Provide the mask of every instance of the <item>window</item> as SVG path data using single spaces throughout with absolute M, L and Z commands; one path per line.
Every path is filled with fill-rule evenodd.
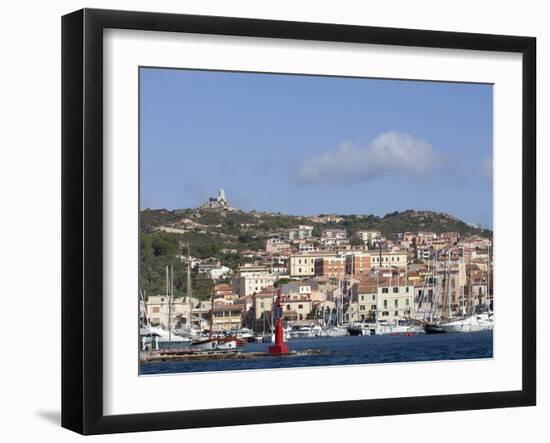
M 399 288 L 397 287 L 393 287 L 393 293 L 398 293 L 399 292 Z
M 301 304 L 299 304 L 298 307 L 298 309 L 303 309 L 303 305 Z
M 409 287 L 408 286 L 405 288 L 405 292 L 408 293 L 409 291 Z
M 394 303 L 395 308 L 398 308 L 398 299 L 396 299 L 395 298 Z
M 397 310 L 396 312 L 395 310 L 394 315 L 394 316 L 398 316 L 399 315 Z
M 291 309 L 291 307 L 289 303 L 287 306 L 287 311 L 290 311 Z
M 376 311 L 377 307 L 375 304 L 373 305 L 371 305 L 371 309 L 372 311 Z
M 408 307 L 410 305 L 410 301 L 408 297 L 406 300 L 406 306 Z
M 382 314 L 382 316 L 389 316 L 389 312 L 387 311 L 383 311 Z
M 299 258 L 298 263 L 301 264 L 302 262 L 301 258 L 300 260 Z
M 361 311 L 365 311 L 366 309 L 365 310 L 365 305 L 360 305 L 360 309 Z
M 382 293 L 387 294 L 389 292 L 389 288 L 385 287 L 383 288 L 382 289 Z
M 373 302 L 376 298 L 376 295 L 373 294 L 372 297 Z
M 299 268 L 298 271 L 300 274 L 302 272 L 302 268 Z
M 384 308 L 385 309 L 389 308 L 388 307 L 388 302 L 386 298 L 383 302 Z

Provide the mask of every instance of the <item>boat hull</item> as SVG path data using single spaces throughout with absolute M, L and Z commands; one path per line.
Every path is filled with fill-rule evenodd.
M 480 332 L 489 331 L 493 330 L 494 323 L 492 318 L 490 316 L 481 314 L 483 315 L 475 315 L 460 319 L 448 322 L 441 325 L 442 330 L 447 333 L 463 333 Z
M 197 342 L 193 343 L 190 347 L 194 350 L 203 351 L 211 351 L 216 349 L 218 344 L 216 340 L 207 340 L 209 341 Z
M 216 350 L 235 350 L 239 348 L 237 340 L 229 340 L 222 342 L 217 344 Z
M 333 328 L 329 328 L 325 331 L 325 335 L 328 337 L 340 337 L 349 335 L 348 329 L 346 328 L 335 327 Z
M 446 331 L 442 329 L 443 328 L 439 325 L 433 324 L 428 324 L 424 326 L 424 331 L 428 334 L 437 334 L 446 333 Z

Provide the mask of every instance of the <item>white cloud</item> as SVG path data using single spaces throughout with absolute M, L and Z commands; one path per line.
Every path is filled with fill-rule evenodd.
M 322 182 L 341 183 L 349 183 L 365 181 L 382 175 L 395 174 L 418 177 L 430 171 L 437 164 L 441 157 L 432 147 L 429 143 L 406 134 L 389 132 L 378 135 L 368 146 L 360 146 L 347 142 L 341 144 L 336 151 L 328 152 L 307 159 L 296 169 L 294 177 L 299 184 L 310 184 Z
M 483 180 L 487 182 L 490 186 L 492 186 L 493 180 L 493 161 L 492 157 L 486 157 L 483 161 L 481 167 L 481 176 Z

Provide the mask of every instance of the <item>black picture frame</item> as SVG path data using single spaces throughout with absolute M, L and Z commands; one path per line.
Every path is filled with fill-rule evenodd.
M 536 405 L 536 120 L 536 38 L 526 37 L 371 27 L 207 16 L 83 9 L 64 16 L 62 20 L 62 426 L 82 434 L 96 434 L 281 422 L 526 406 Z M 102 274 L 103 260 L 103 149 L 102 145 L 103 131 L 103 30 L 110 28 L 309 40 L 509 52 L 522 54 L 523 77 L 522 118 L 523 197 L 522 206 L 522 390 L 494 392 L 300 404 L 275 405 L 106 416 L 103 412 Z

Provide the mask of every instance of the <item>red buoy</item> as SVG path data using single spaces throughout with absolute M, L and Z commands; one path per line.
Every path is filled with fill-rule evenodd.
M 290 351 L 288 347 L 284 342 L 283 328 L 282 321 L 282 310 L 281 293 L 279 288 L 275 305 L 276 311 L 275 311 L 277 319 L 275 331 L 275 344 L 269 347 L 268 352 L 271 354 L 288 354 Z

